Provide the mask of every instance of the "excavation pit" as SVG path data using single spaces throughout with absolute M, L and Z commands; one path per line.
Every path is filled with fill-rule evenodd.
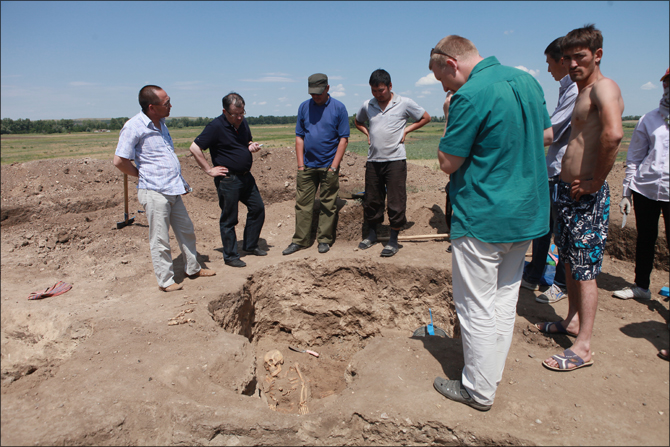
M 452 297 L 449 272 L 433 268 L 418 268 L 377 263 L 355 266 L 343 260 L 326 262 L 307 259 L 273 266 L 250 275 L 240 291 L 227 294 L 209 304 L 209 310 L 216 322 L 226 331 L 246 337 L 255 351 L 256 359 L 255 389 L 248 389 L 246 394 L 255 394 L 265 399 L 271 409 L 281 412 L 306 414 L 310 407 L 318 406 L 319 400 L 339 395 L 356 377 L 349 360 L 384 330 L 405 331 L 410 338 L 416 328 L 430 323 L 428 309 L 432 309 L 434 319 L 449 337 L 458 337 L 460 332 Z M 263 360 L 271 350 L 279 350 L 283 364 L 274 358 L 269 364 Z M 289 347 L 317 352 L 319 357 L 306 353 L 291 351 Z

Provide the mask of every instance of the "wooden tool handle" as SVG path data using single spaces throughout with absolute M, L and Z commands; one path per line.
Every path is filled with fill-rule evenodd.
M 128 175 L 124 173 L 124 214 L 125 220 L 127 223 L 128 219 Z

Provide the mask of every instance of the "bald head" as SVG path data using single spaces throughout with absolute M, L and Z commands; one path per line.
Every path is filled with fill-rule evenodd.
M 440 66 L 445 66 L 448 57 L 454 58 L 460 62 L 466 62 L 480 57 L 477 49 L 473 43 L 468 39 L 455 35 L 450 35 L 440 40 L 436 46 L 431 56 L 429 64 L 429 69 L 433 69 L 433 64 L 437 64 Z

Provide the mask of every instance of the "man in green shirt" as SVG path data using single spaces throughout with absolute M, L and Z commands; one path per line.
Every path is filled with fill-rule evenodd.
M 532 76 L 518 69 L 502 66 L 495 57 L 482 58 L 473 43 L 463 37 L 452 35 L 444 38 L 432 49 L 429 67 L 446 92 L 456 92 L 447 96 L 444 107 L 448 122 L 437 152 L 441 169 L 451 177 L 450 193 L 453 210 L 451 233 L 453 258 L 453 294 L 461 329 L 465 364 L 461 380 L 435 379 L 434 386 L 444 396 L 482 411 L 490 409 L 502 374 L 512 338 L 516 308 L 525 255 L 531 240 L 547 233 L 549 226 L 549 194 L 544 148 L 554 138 L 542 88 Z

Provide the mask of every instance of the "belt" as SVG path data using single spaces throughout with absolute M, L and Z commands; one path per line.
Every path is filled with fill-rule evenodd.
M 243 176 L 249 173 L 251 171 L 236 171 L 228 170 L 227 176 L 233 175 L 238 176 Z

